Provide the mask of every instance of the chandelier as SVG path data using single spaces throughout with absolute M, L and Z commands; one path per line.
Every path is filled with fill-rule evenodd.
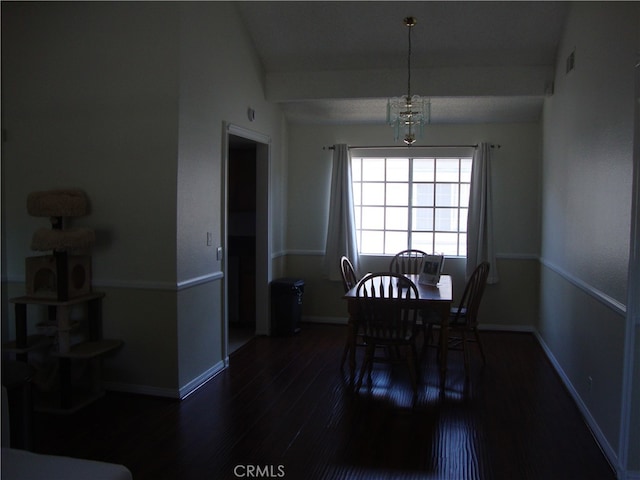
M 406 17 L 403 21 L 408 28 L 408 71 L 407 94 L 402 96 L 388 99 L 387 106 L 387 123 L 394 128 L 394 140 L 398 141 L 402 133 L 404 143 L 410 146 L 416 141 L 416 134 L 420 139 L 423 136 L 425 123 L 429 123 L 430 119 L 430 104 L 429 100 L 419 96 L 411 94 L 411 32 L 417 21 L 415 17 Z

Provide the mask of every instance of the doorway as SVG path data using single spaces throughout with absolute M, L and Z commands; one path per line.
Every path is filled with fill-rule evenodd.
M 256 330 L 256 179 L 256 142 L 233 135 L 229 135 L 228 165 L 227 218 L 227 247 L 228 259 L 227 268 L 228 288 L 227 292 L 229 339 L 229 354 L 252 338 Z
M 223 268 L 225 279 L 224 310 L 225 320 L 225 358 L 256 335 L 270 334 L 270 327 L 268 294 L 271 277 L 271 260 L 269 192 L 269 137 L 229 124 L 225 129 L 226 140 L 225 159 L 224 213 L 225 217 L 224 250 L 225 254 Z

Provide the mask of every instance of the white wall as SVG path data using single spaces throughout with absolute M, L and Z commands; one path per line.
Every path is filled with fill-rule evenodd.
M 422 144 L 475 144 L 484 140 L 502 146 L 493 150 L 493 173 L 496 250 L 500 256 L 498 269 L 503 281 L 488 288 L 481 313 L 485 323 L 516 329 L 532 328 L 537 319 L 538 267 L 540 219 L 540 198 L 539 181 L 541 157 L 540 127 L 537 123 L 528 124 L 428 125 Z M 354 145 L 393 145 L 392 128 L 384 126 L 351 126 L 291 125 L 289 147 L 287 274 L 305 279 L 307 285 L 303 306 L 303 315 L 311 319 L 330 321 L 343 321 L 346 317 L 346 306 L 341 298 L 341 283 L 328 281 L 323 274 L 322 266 L 326 237 L 329 202 L 332 151 L 322 148 L 339 142 Z M 445 269 L 454 276 L 454 281 L 460 294 L 464 284 L 464 259 L 449 259 Z M 366 257 L 363 262 L 363 272 L 388 269 L 389 257 Z
M 188 284 L 203 277 L 214 277 L 214 281 L 179 291 L 178 332 L 181 386 L 223 359 L 221 322 L 222 292 L 221 262 L 216 259 L 216 247 L 223 245 L 222 214 L 222 194 L 223 122 L 228 122 L 270 136 L 274 185 L 270 191 L 278 192 L 277 179 L 283 175 L 283 120 L 279 107 L 265 102 L 262 85 L 263 73 L 247 34 L 240 22 L 233 4 L 225 2 L 180 2 L 180 87 L 179 138 L 177 251 L 178 282 Z M 276 215 L 273 230 L 282 230 L 282 215 Z M 250 122 L 246 113 L 249 106 L 256 111 L 256 121 Z M 206 232 L 212 232 L 212 247 L 206 244 Z M 278 196 L 275 208 L 282 212 L 282 197 Z
M 546 101 L 544 114 L 542 252 L 540 336 L 568 385 L 576 397 L 610 458 L 615 458 L 618 448 L 623 363 L 632 188 L 634 102 L 634 71 L 638 8 L 633 2 L 573 2 L 559 52 L 554 95 Z M 575 49 L 575 70 L 565 74 L 565 59 Z M 587 378 L 593 379 L 590 388 Z
M 222 364 L 221 267 L 214 253 L 222 242 L 221 159 L 223 120 L 250 128 L 272 137 L 272 178 L 284 177 L 286 128 L 279 108 L 264 101 L 262 72 L 232 2 L 35 2 L 2 3 L 2 44 L 3 126 L 8 132 L 3 148 L 3 276 L 10 296 L 23 294 L 24 258 L 29 255 L 30 237 L 37 227 L 48 226 L 47 219 L 33 219 L 26 214 L 26 197 L 30 191 L 72 186 L 85 189 L 92 202 L 92 214 L 75 223 L 95 228 L 98 241 L 92 251 L 94 287 L 105 292 L 104 335 L 124 339 L 124 347 L 105 361 L 105 380 L 113 388 L 172 396 Z M 3 301 L 3 334 L 12 334 L 13 310 Z M 282 248 L 283 214 L 274 215 L 278 247 Z M 281 213 L 285 195 L 279 191 L 273 198 L 275 211 Z M 248 106 L 256 109 L 256 121 L 252 123 L 245 117 Z M 213 246 L 206 246 L 206 231 L 213 234 Z
M 92 251 L 94 288 L 107 291 L 104 303 L 104 336 L 125 339 L 125 346 L 106 361 L 106 379 L 164 388 L 177 383 L 177 350 L 175 344 L 175 300 L 167 299 L 166 290 L 176 287 L 176 192 L 178 89 L 178 30 L 171 4 L 113 3 L 25 3 L 2 3 L 2 34 L 3 126 L 7 131 L 7 140 L 3 145 L 3 180 L 6 250 L 7 263 L 3 266 L 12 294 L 24 294 L 24 257 L 48 252 L 30 252 L 30 237 L 38 227 L 48 227 L 48 219 L 28 217 L 25 206 L 28 192 L 72 186 L 86 190 L 91 202 L 91 214 L 72 223 L 95 228 L 97 241 Z M 2 321 L 13 323 L 13 310 L 9 310 Z
M 27 193 L 35 190 L 77 186 L 86 190 L 91 202 L 92 214 L 73 223 L 94 228 L 98 232 L 93 261 L 94 279 L 98 282 L 172 282 L 175 278 L 175 176 L 177 145 L 177 30 L 171 9 L 166 4 L 114 3 L 25 3 L 2 4 L 3 125 L 8 139 L 3 145 L 3 185 L 8 251 L 6 271 L 10 279 L 23 275 L 24 257 L 35 254 L 28 249 L 34 229 L 49 226 L 48 219 L 28 217 L 26 210 Z

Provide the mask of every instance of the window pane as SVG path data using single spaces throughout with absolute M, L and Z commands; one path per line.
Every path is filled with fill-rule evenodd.
M 459 182 L 459 159 L 455 158 L 438 158 L 436 161 L 436 182 Z
M 414 232 L 412 235 L 412 241 L 411 248 L 422 250 L 428 253 L 433 253 L 433 233 L 429 232 Z
M 395 207 L 391 208 L 386 208 L 386 230 L 404 230 L 405 232 L 408 230 L 408 208 L 400 208 Z M 404 234 L 406 239 L 406 233 L 405 234 Z
M 434 182 L 434 158 L 417 158 L 413 160 L 413 182 Z
M 362 160 L 359 158 L 352 158 L 351 166 L 352 168 L 352 180 L 353 182 L 360 181 L 361 179 L 361 168 Z
M 458 209 L 444 209 L 438 208 L 435 212 L 435 231 L 457 231 L 458 225 Z
M 388 183 L 387 188 L 386 205 L 397 205 L 408 206 L 408 194 L 409 188 L 408 183 Z
M 460 234 L 459 237 L 459 250 L 458 255 L 462 256 L 466 256 L 467 254 L 467 247 L 466 243 L 467 239 L 467 235 L 465 234 Z
M 408 236 L 406 232 L 387 232 L 385 240 L 385 254 L 394 254 L 398 252 L 408 248 Z
M 384 163 L 385 163 L 383 158 L 362 158 L 363 164 L 362 175 L 363 181 L 384 181 Z
M 362 183 L 362 205 L 384 205 L 384 183 Z
M 433 231 L 433 208 L 414 208 L 412 211 L 412 231 Z
M 458 233 L 435 233 L 435 241 L 434 250 L 435 252 L 447 255 L 458 255 Z
M 361 207 L 357 206 L 355 206 L 354 209 L 355 218 L 355 222 L 356 230 L 360 230 L 361 228 Z
M 384 229 L 384 207 L 362 207 L 362 223 L 361 227 L 365 229 Z
M 470 182 L 471 180 L 472 158 L 462 158 L 461 161 L 460 182 Z
M 459 210 L 460 220 L 459 231 L 462 232 L 466 232 L 467 230 L 467 221 L 468 209 L 464 208 Z
M 436 184 L 436 206 L 458 206 L 458 184 Z
M 414 183 L 413 188 L 413 206 L 434 206 L 434 183 L 420 183 L 418 184 Z
M 409 178 L 408 174 L 409 170 L 408 171 L 409 160 L 406 158 L 391 158 L 387 160 L 387 181 L 395 181 L 408 182 Z
M 383 250 L 384 235 L 383 232 L 377 231 L 362 231 L 361 253 L 370 254 L 380 254 L 384 253 Z
M 460 187 L 460 206 L 468 206 L 469 202 L 470 188 L 470 184 L 461 184 Z

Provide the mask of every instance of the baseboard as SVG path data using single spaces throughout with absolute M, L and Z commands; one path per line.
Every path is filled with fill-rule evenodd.
M 597 443 L 613 469 L 617 472 L 618 478 L 622 478 L 618 466 L 618 455 L 614 448 L 610 445 L 598 424 L 591 414 L 588 408 L 582 399 L 548 346 L 537 330 L 534 330 L 534 334 L 549 360 L 578 407 L 593 435 Z M 629 479 L 633 478 L 626 474 L 625 478 Z
M 179 389 L 154 387 L 146 385 L 130 384 L 115 382 L 103 382 L 103 385 L 106 390 L 120 392 L 154 396 L 182 400 L 196 391 L 219 373 L 225 369 L 228 363 L 221 361 Z
M 481 332 L 512 333 L 518 333 L 535 334 L 536 331 L 534 327 L 530 326 L 518 325 L 491 324 L 490 324 L 479 324 L 477 329 Z M 439 326 L 433 325 L 437 328 Z
M 335 317 L 313 316 L 303 316 L 300 320 L 304 323 L 314 323 L 327 324 L 344 325 L 348 325 L 348 317 Z
M 495 331 L 510 332 L 533 333 L 537 332 L 533 326 L 523 325 L 515 325 L 493 324 L 479 324 L 477 328 L 481 331 Z
M 528 333 L 533 333 L 537 330 L 532 326 L 522 325 L 486 324 L 480 324 L 479 329 L 489 331 L 519 332 Z M 348 317 L 335 317 L 313 316 L 305 316 L 300 320 L 304 323 L 332 324 L 335 325 L 348 325 Z
M 103 382 L 103 387 L 108 391 L 154 396 L 166 398 L 179 399 L 179 391 L 176 389 L 156 387 L 145 385 L 131 384 L 116 382 Z
M 191 381 L 186 385 L 180 388 L 179 392 L 180 394 L 180 399 L 183 399 L 193 393 L 226 368 L 227 362 L 225 361 L 220 361 L 208 370 Z

